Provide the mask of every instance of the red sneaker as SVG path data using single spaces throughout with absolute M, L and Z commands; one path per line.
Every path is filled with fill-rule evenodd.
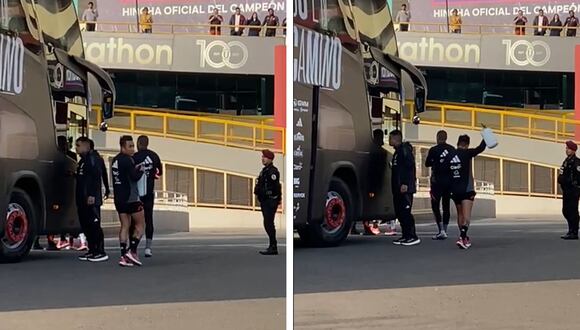
M 70 249 L 70 245 L 68 241 L 59 240 L 58 244 L 57 245 L 57 249 L 61 250 L 64 249 Z
M 463 238 L 459 238 L 456 243 L 456 245 L 462 249 L 466 249 L 469 247 L 467 247 Z
M 120 266 L 125 267 L 133 267 L 133 263 L 127 258 L 125 256 L 121 256 L 119 263 Z
M 130 251 L 124 256 L 128 259 L 134 264 L 138 266 L 142 266 L 142 262 L 139 259 L 138 255 L 133 253 L 133 252 Z
M 472 245 L 469 237 L 466 237 L 464 240 L 464 245 L 467 247 L 465 248 L 470 248 L 471 246 Z

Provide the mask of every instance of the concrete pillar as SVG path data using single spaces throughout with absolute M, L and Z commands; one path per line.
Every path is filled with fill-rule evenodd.
M 285 128 L 286 126 L 286 98 L 288 97 L 286 94 L 286 47 L 283 45 L 277 45 L 274 50 L 274 55 L 275 57 L 274 64 L 274 122 L 276 127 Z M 276 148 L 281 148 L 283 141 L 283 137 L 276 135 L 275 142 Z

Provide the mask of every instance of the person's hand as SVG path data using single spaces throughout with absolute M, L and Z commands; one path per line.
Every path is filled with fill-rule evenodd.
M 93 196 L 89 196 L 87 200 L 87 204 L 90 205 L 94 205 L 95 203 L 95 197 Z
M 105 200 L 109 198 L 110 194 L 110 192 L 108 189 L 106 192 L 105 190 L 105 194 L 104 198 Z
M 408 186 L 406 185 L 401 185 L 400 192 L 404 194 L 405 192 L 406 194 L 408 190 Z

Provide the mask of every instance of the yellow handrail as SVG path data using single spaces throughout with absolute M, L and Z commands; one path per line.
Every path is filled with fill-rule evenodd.
M 188 24 L 178 23 L 151 23 L 152 27 L 152 32 L 156 34 L 177 34 L 200 35 L 210 35 L 210 28 L 214 27 L 219 27 L 221 30 L 221 35 L 229 35 L 229 30 L 236 27 L 235 25 L 224 24 L 218 25 L 214 25 L 207 23 Z M 96 24 L 96 31 L 125 33 L 140 33 L 142 32 L 136 29 L 136 21 L 131 22 L 127 21 L 122 22 L 116 21 L 104 21 L 88 22 L 89 21 L 80 23 L 83 30 L 87 23 Z M 285 38 L 284 32 L 286 31 L 286 26 L 281 25 L 275 26 L 263 26 L 241 25 L 239 27 L 244 29 L 246 36 L 249 29 L 260 29 L 259 36 L 261 37 L 265 37 L 265 30 L 276 30 L 276 38 Z M 112 28 L 112 30 L 102 28 L 103 26 Z M 280 24 L 283 22 L 280 19 Z
M 566 118 L 547 115 L 511 111 L 480 108 L 473 106 L 466 106 L 429 102 L 426 104 L 427 111 L 421 115 L 421 123 L 423 124 L 455 128 L 472 129 L 479 129 L 481 124 L 485 124 L 499 134 L 526 137 L 532 139 L 536 139 L 557 142 L 562 142 L 570 139 L 575 140 L 575 132 L 576 126 L 580 125 L 580 121 Z M 411 109 L 413 106 L 413 102 L 407 102 Z M 411 120 L 410 116 L 403 119 L 407 121 Z
M 535 28 L 540 28 L 540 26 L 530 25 L 500 24 L 464 24 L 460 24 L 461 34 L 478 34 L 482 35 L 489 34 L 508 34 L 515 35 L 515 28 L 520 28 L 525 29 L 528 33 L 532 35 Z M 412 21 L 408 24 L 410 32 L 435 33 L 449 33 L 447 22 L 416 22 Z M 580 27 L 571 27 L 543 26 L 542 28 L 547 31 L 548 36 L 551 29 L 559 30 L 562 36 L 565 36 L 561 32 L 568 30 L 578 30 Z M 449 24 L 450 28 L 453 24 Z
M 132 134 L 141 134 L 199 142 L 253 150 L 259 150 L 267 148 L 275 152 L 285 154 L 285 128 L 276 127 L 271 124 L 269 119 L 258 122 L 243 122 L 239 120 L 225 119 L 217 117 L 201 116 L 142 110 L 136 110 L 117 108 L 114 113 L 114 117 L 107 121 L 109 130 L 117 132 L 124 132 Z M 101 111 L 100 107 L 95 107 L 93 114 L 97 117 L 90 120 L 91 128 L 97 129 L 101 123 Z

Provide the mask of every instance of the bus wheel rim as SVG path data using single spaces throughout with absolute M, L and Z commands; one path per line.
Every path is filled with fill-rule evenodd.
M 334 192 L 329 192 L 327 196 L 326 206 L 325 208 L 324 225 L 328 232 L 335 232 L 342 228 L 345 222 L 346 216 L 346 205 L 342 197 L 338 193 Z
M 27 240 L 28 236 L 29 223 L 28 218 L 25 211 L 23 207 L 16 203 L 11 203 L 8 207 L 6 218 L 5 233 L 2 243 L 7 247 L 12 248 L 18 247 L 23 244 Z

